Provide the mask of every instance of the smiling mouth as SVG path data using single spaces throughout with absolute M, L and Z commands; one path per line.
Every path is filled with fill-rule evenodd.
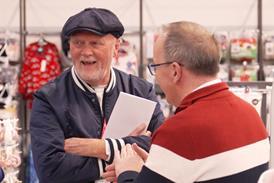
M 96 61 L 81 61 L 81 64 L 86 65 L 92 65 L 96 63 Z

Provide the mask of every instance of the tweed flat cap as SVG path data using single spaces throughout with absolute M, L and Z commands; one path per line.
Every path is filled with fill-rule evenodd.
M 61 35 L 63 50 L 66 53 L 68 50 L 68 42 L 69 36 L 76 32 L 83 31 L 88 31 L 95 34 L 100 35 L 112 34 L 114 37 L 119 38 L 124 32 L 124 28 L 122 24 L 118 18 L 114 13 L 109 10 L 100 8 L 87 8 L 82 11 L 70 17 L 66 22 L 63 27 Z

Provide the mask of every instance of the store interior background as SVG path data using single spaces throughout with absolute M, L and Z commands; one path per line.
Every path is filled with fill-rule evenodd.
M 143 54 L 140 60 L 146 62 L 146 56 L 151 57 L 151 50 L 152 44 L 147 44 L 145 37 L 146 33 L 155 31 L 161 25 L 174 21 L 186 20 L 196 22 L 208 27 L 211 32 L 222 31 L 226 31 L 231 37 L 237 37 L 245 31 L 253 32 L 255 35 L 258 25 L 258 4 L 259 0 L 212 0 L 208 2 L 201 0 L 184 0 L 180 1 L 172 0 L 167 1 L 161 0 L 113 0 L 109 1 L 105 0 L 92 0 L 62 1 L 49 0 L 45 1 L 41 0 L 1 0 L 0 12 L 2 19 L 0 23 L 0 33 L 10 30 L 19 32 L 20 20 L 20 3 L 25 2 L 25 30 L 24 34 L 26 38 L 26 45 L 38 39 L 40 34 L 43 33 L 47 40 L 54 42 L 60 49 L 60 41 L 59 34 L 64 23 L 68 17 L 82 10 L 87 7 L 103 7 L 111 10 L 118 16 L 125 27 L 126 33 L 124 37 L 135 45 L 138 58 Z M 273 10 L 274 4 L 273 0 L 262 0 L 262 26 L 263 34 L 274 34 Z M 142 25 L 143 36 L 143 53 L 140 52 L 140 25 Z M 140 2 L 142 2 L 142 13 L 140 11 Z M 140 13 L 142 16 L 142 21 L 140 21 Z M 138 74 L 142 77 L 144 73 Z
M 20 69 L 23 62 L 24 49 L 31 43 L 37 41 L 42 37 L 46 40 L 55 44 L 60 52 L 62 67 L 69 67 L 70 61 L 65 57 L 61 50 L 60 32 L 66 20 L 72 15 L 88 7 L 106 8 L 112 11 L 119 17 L 125 28 L 125 35 L 122 37 L 131 44 L 136 57 L 137 66 L 134 73 L 154 83 L 153 78 L 149 75 L 146 69 L 146 64 L 152 61 L 153 33 L 162 25 L 171 22 L 183 20 L 192 21 L 204 25 L 213 33 L 218 32 L 225 33 L 229 39 L 239 37 L 244 34 L 251 35 L 257 39 L 258 35 L 258 2 L 262 1 L 262 37 L 264 42 L 266 36 L 273 36 L 273 46 L 274 44 L 274 0 L 213 0 L 209 1 L 201 0 L 110 0 L 14 0 L 0 0 L 0 14 L 1 18 L 0 25 L 0 40 L 7 37 L 12 37 L 19 41 L 17 64 L 18 68 L 18 77 L 20 74 Z M 20 140 L 18 147 L 22 163 L 10 172 L 16 172 L 16 176 L 23 182 L 31 182 L 30 177 L 32 170 L 29 170 L 29 145 L 30 141 L 29 136 L 29 126 L 28 122 L 30 110 L 28 107 L 28 101 L 24 100 L 20 94 L 16 93 L 15 99 L 18 101 L 17 113 L 18 111 L 18 123 Z M 269 131 L 274 135 L 274 127 L 271 128 L 269 124 L 274 117 L 271 113 L 271 105 L 274 105 L 271 98 L 271 88 L 274 77 L 274 58 L 270 59 L 264 59 L 262 55 L 262 62 L 264 71 L 268 74 L 259 85 L 257 81 L 262 79 L 256 78 L 252 80 L 253 84 L 246 84 L 243 89 L 254 88 L 252 96 L 257 97 L 260 95 L 259 99 L 261 105 L 258 110 L 265 122 Z M 225 81 L 240 81 L 239 77 L 233 77 L 229 70 L 241 70 L 245 67 L 242 61 L 232 61 L 226 56 L 221 67 L 224 71 L 220 75 Z M 174 109 L 167 104 L 160 90 L 157 90 L 164 111 L 167 117 Z M 247 67 L 256 75 L 259 68 L 258 56 L 247 63 Z M 236 92 L 238 92 L 244 97 L 248 95 L 242 93 L 242 89 L 239 84 L 232 83 Z M 20 22 L 22 26 L 22 21 L 25 21 L 25 27 L 21 26 L 21 40 L 20 37 Z M 274 152 L 274 142 L 272 142 L 272 152 Z M 25 19 L 21 16 L 25 13 Z M 271 165 L 274 167 L 274 160 Z M 23 7 L 25 12 L 21 11 Z M 3 147 L 1 152 L 3 156 Z M 21 6 L 25 3 L 25 7 Z
M 143 0 L 143 23 L 145 28 L 154 28 L 168 22 L 182 20 L 188 20 L 197 22 L 206 26 L 215 27 L 231 27 L 239 28 L 243 26 L 257 26 L 257 0 L 212 0 L 207 2 L 203 0 L 180 0 L 182 1 L 172 0 L 167 1 L 161 0 Z M 36 29 L 46 31 L 54 30 L 56 31 L 60 29 L 68 17 L 87 7 L 103 7 L 115 12 L 124 25 L 127 31 L 132 30 L 139 30 L 139 0 L 79 0 L 75 1 L 53 0 L 26 0 L 26 7 L 27 29 Z M 19 27 L 19 4 L 20 0 L 1 0 L 1 17 L 5 17 L 1 20 L 0 25 L 1 29 L 2 29 L 8 26 L 14 28 Z M 271 0 L 263 0 L 263 21 L 264 27 L 274 26 L 273 19 L 273 14 L 274 2 Z M 248 21 L 244 21 L 247 17 Z M 250 8 L 252 9 L 249 15 Z

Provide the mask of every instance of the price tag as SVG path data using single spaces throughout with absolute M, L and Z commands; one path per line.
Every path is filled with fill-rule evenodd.
M 40 71 L 43 72 L 47 71 L 46 70 L 47 61 L 46 60 L 42 60 L 41 63 Z

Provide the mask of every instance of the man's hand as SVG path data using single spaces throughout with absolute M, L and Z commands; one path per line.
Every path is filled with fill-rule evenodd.
M 115 166 L 113 162 L 111 165 L 106 166 L 106 172 L 103 173 L 102 176 L 106 181 L 111 182 L 116 182 L 117 180 L 116 174 L 115 171 Z
M 140 156 L 133 150 L 131 145 L 129 144 L 128 144 L 122 148 L 121 153 L 120 155 L 118 151 L 117 153 L 116 151 L 114 160 L 116 176 L 118 177 L 120 174 L 126 171 L 133 171 L 140 172 L 141 169 L 144 163 L 144 162 Z
M 131 145 L 133 146 L 132 147 L 135 152 L 141 157 L 144 162 L 147 160 L 148 154 L 145 150 L 140 147 L 135 143 Z
M 84 138 L 73 138 L 66 139 L 64 143 L 64 149 L 66 152 L 82 156 L 93 157 L 94 157 L 106 160 L 107 156 L 105 152 L 105 141 L 102 139 Z
M 142 135 L 151 136 L 151 132 L 150 131 L 146 131 L 147 125 L 144 123 L 142 123 L 139 125 L 131 132 L 130 133 L 128 136 L 138 136 Z

